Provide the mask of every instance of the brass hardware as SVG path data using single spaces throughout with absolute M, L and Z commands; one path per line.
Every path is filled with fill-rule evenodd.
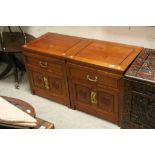
M 49 85 L 48 80 L 46 77 L 43 77 L 44 83 L 45 88 L 48 89 L 49 89 Z
M 47 68 L 47 62 L 45 62 L 39 61 L 39 63 L 40 67 L 45 68 Z
M 99 77 L 95 76 L 95 79 L 91 79 L 89 75 L 88 74 L 86 78 L 90 81 L 95 82 L 97 82 L 98 78 Z
M 97 104 L 97 93 L 93 91 L 91 91 L 91 103 L 93 104 Z

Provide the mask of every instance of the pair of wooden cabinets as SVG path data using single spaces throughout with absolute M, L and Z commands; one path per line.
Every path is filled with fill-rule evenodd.
M 122 97 L 122 77 L 124 72 L 129 65 L 140 52 L 142 48 L 140 47 L 126 45 L 102 41 L 87 39 L 76 37 L 57 34 L 52 33 L 48 33 L 22 47 L 24 48 L 25 63 L 27 70 L 32 93 L 35 94 L 46 97 L 55 101 L 63 104 L 74 109 L 78 109 L 82 111 L 86 112 L 105 119 L 114 123 L 119 124 L 119 117 L 121 105 Z

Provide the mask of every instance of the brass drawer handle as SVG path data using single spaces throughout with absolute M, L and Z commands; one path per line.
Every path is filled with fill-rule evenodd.
M 43 77 L 44 85 L 46 89 L 49 89 L 49 85 L 47 77 Z
M 93 104 L 97 104 L 97 93 L 93 91 L 91 91 L 91 103 Z
M 95 82 L 97 82 L 98 78 L 99 77 L 95 76 L 95 79 L 91 79 L 89 75 L 88 74 L 86 78 L 90 81 Z
M 39 63 L 40 67 L 45 68 L 47 68 L 47 62 L 45 62 L 39 61 Z

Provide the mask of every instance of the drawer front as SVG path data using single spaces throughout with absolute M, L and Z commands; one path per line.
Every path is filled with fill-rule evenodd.
M 98 82 L 98 86 L 102 86 L 103 85 L 116 89 L 120 89 L 119 85 L 120 87 L 120 84 L 121 76 L 111 73 L 110 73 L 103 71 L 99 70 L 98 69 L 97 74 L 99 78 Z
M 121 78 L 120 76 L 110 73 L 95 69 L 96 68 L 85 67 L 77 65 L 69 64 L 69 70 L 71 78 L 71 79 L 75 79 L 84 81 L 89 83 L 90 84 L 100 86 L 98 87 L 105 86 L 110 87 L 115 89 L 119 89 L 119 82 Z
M 95 69 L 85 67 L 76 65 L 70 65 L 69 71 L 70 71 L 71 78 L 74 79 L 81 80 L 87 82 L 89 82 L 93 84 L 97 84 L 96 83 L 98 79 L 97 80 L 97 75 Z
M 37 67 L 38 69 L 42 69 L 46 71 L 51 72 L 55 74 L 63 75 L 65 62 L 60 60 L 49 58 L 45 56 L 33 55 L 31 56 L 25 56 L 25 60 L 27 65 L 31 67 L 31 66 L 33 67 Z

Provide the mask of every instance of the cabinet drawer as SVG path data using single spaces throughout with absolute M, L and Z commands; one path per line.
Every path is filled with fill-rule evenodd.
M 112 73 L 105 72 L 100 70 L 98 70 L 94 68 L 87 67 L 71 64 L 69 64 L 69 70 L 72 81 L 73 80 L 75 79 L 80 80 L 91 83 L 92 84 L 99 86 L 99 87 L 103 85 L 106 86 L 111 87 L 117 89 L 119 89 L 119 81 L 121 77 L 121 76 L 116 75 Z
M 49 72 L 53 72 L 51 73 L 62 75 L 64 71 L 64 67 L 65 63 L 66 62 L 50 58 L 44 56 L 40 56 L 36 55 L 34 56 L 25 56 L 26 63 L 28 66 L 37 67 L 38 69 L 42 69 Z
M 96 78 L 98 78 L 96 72 L 96 70 L 92 68 L 85 67 L 77 65 L 70 64 L 69 67 L 70 65 L 69 69 L 70 75 L 72 79 L 83 80 L 81 81 L 91 82 L 95 84 L 96 83 L 98 79 Z
M 121 76 L 120 76 L 116 74 L 103 71 L 99 70 L 98 69 L 97 74 L 99 78 L 98 82 L 98 86 L 104 85 L 110 87 L 117 89 L 119 89 L 120 82 Z

